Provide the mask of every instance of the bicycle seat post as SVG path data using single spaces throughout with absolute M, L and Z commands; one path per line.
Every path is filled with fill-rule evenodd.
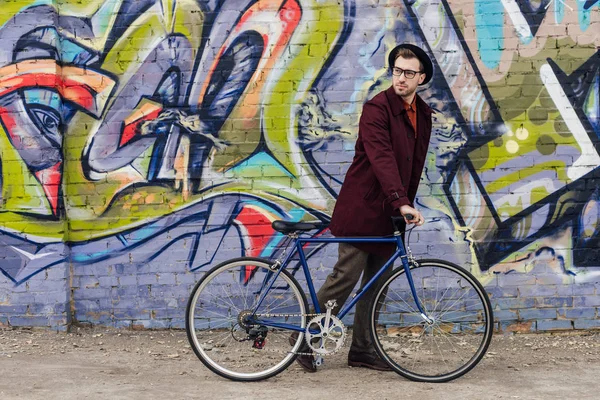
M 328 310 L 335 308 L 337 305 L 337 303 L 335 299 L 327 301 L 325 305 Z

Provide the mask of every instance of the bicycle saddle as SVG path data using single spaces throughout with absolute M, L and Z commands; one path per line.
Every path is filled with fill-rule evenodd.
M 272 221 L 272 228 L 275 230 L 284 234 L 287 234 L 300 231 L 304 232 L 322 228 L 328 226 L 320 221 L 314 222 L 295 222 L 279 220 Z

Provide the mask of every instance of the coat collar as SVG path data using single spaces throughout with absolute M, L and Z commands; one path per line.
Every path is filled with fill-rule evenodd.
M 393 86 L 390 86 L 385 92 L 389 103 L 392 110 L 393 115 L 396 116 L 406 111 L 403 101 L 395 92 Z M 432 115 L 433 111 L 420 97 L 417 93 L 416 98 L 416 104 L 417 108 L 422 110 L 428 115 Z

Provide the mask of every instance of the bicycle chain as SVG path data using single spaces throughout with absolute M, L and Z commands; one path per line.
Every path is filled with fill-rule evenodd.
M 253 315 L 264 317 L 291 317 L 306 316 L 315 317 L 322 314 L 318 314 L 314 313 L 316 314 L 255 314 Z
M 312 313 L 314 314 L 255 314 L 256 316 L 263 317 L 296 317 L 300 316 L 307 317 L 314 317 L 325 314 Z M 302 353 L 298 352 L 292 354 L 301 355 L 314 356 L 314 353 L 310 352 L 311 353 Z M 274 350 L 269 350 L 270 352 L 285 353 L 291 353 L 289 352 L 280 351 Z M 337 349 L 326 355 L 332 355 L 337 353 L 340 349 Z M 345 325 L 343 327 L 345 336 L 347 333 L 347 329 Z M 306 335 L 303 339 L 306 340 Z

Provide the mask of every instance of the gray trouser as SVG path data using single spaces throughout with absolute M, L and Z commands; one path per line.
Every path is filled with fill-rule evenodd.
M 321 312 L 326 312 L 325 303 L 329 300 L 336 300 L 337 306 L 332 311 L 336 315 L 347 299 L 364 271 L 361 288 L 367 283 L 387 261 L 387 257 L 383 257 L 363 251 L 347 243 L 340 243 L 338 248 L 339 256 L 331 274 L 327 277 L 325 282 L 318 292 L 317 296 Z M 360 299 L 356 304 L 353 328 L 353 337 L 350 352 L 373 352 L 374 349 L 369 330 L 369 306 L 377 286 L 376 282 Z M 389 267 L 379 281 L 386 278 L 393 268 Z

